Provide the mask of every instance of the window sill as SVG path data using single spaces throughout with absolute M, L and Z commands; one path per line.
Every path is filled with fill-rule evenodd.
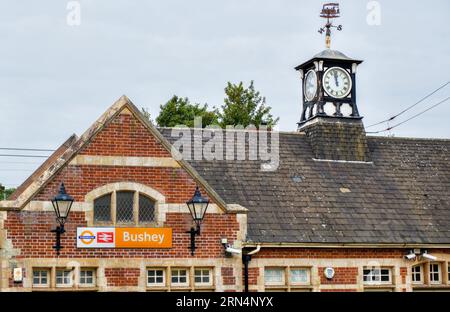
M 171 286 L 170 289 L 171 293 L 172 291 L 179 292 L 192 292 L 192 288 L 189 286 Z
M 71 287 L 51 287 L 53 288 L 47 287 L 34 287 L 33 286 L 32 291 L 41 292 L 95 292 L 99 291 L 99 287 L 77 287 L 79 288 Z
M 450 285 L 444 284 L 435 284 L 427 285 L 423 284 L 421 285 L 413 285 L 413 290 L 426 289 L 444 289 L 448 290 L 450 289 Z
M 277 288 L 271 287 L 267 287 L 265 288 L 265 292 L 287 292 L 288 290 L 289 289 L 285 286 L 286 287 L 275 287 Z
M 286 285 L 265 285 L 265 289 L 286 289 L 289 287 Z
M 367 289 L 379 289 L 390 288 L 394 289 L 395 287 L 395 285 L 391 284 L 364 284 L 364 288 Z
M 212 285 L 199 285 L 194 287 L 194 291 L 214 291 L 215 289 L 216 288 Z
M 147 292 L 166 292 L 168 291 L 168 287 L 164 286 L 147 286 L 146 289 Z
M 290 286 L 292 288 L 308 288 L 308 287 L 312 288 L 312 287 L 311 283 L 291 283 Z
M 292 285 L 291 284 L 290 289 L 313 289 L 313 286 L 309 285 Z

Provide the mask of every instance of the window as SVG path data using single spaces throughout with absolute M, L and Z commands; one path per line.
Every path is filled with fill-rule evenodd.
M 95 269 L 89 269 L 82 268 L 80 271 L 79 282 L 80 286 L 95 286 L 96 280 L 95 282 L 95 277 L 96 273 Z
M 165 286 L 165 271 L 162 269 L 148 269 L 147 272 L 147 285 L 150 286 Z
M 111 194 L 108 194 L 98 198 L 94 201 L 94 221 L 97 222 L 110 222 L 111 220 Z
M 310 282 L 310 278 L 309 269 L 307 268 L 291 268 L 290 271 L 290 283 L 293 284 L 303 284 L 303 285 L 311 283 Z
M 194 279 L 195 285 L 201 285 L 199 286 L 206 285 L 212 285 L 211 270 L 212 269 L 204 269 L 196 268 L 194 271 Z
M 141 223 L 145 223 L 152 222 L 154 219 L 154 205 L 155 205 L 154 201 L 149 198 L 146 196 L 139 194 L 139 222 Z
M 440 264 L 438 263 L 430 263 L 429 271 L 430 277 L 430 284 L 440 284 L 441 282 L 441 275 Z
M 422 274 L 423 274 L 422 270 L 422 266 L 421 265 L 417 265 L 412 267 L 412 282 L 416 284 L 419 284 L 423 282 Z
M 56 270 L 56 286 L 59 287 L 68 287 L 72 286 L 72 270 L 58 270 L 60 269 Z
M 363 271 L 363 279 L 364 283 L 369 284 L 390 284 L 391 282 L 391 270 L 388 268 L 370 268 L 372 269 L 365 268 Z
M 34 269 L 33 272 L 33 286 L 36 287 L 48 287 L 49 285 L 49 270 L 47 269 Z
M 174 286 L 187 286 L 189 285 L 188 276 L 188 270 L 186 269 L 172 269 L 171 272 L 171 284 Z
M 133 202 L 134 192 L 126 191 L 121 191 L 116 193 L 116 217 L 117 223 L 133 223 L 134 221 L 133 210 Z
M 156 202 L 153 199 L 138 192 L 132 191 L 115 191 L 112 193 L 104 195 L 94 200 L 94 222 L 99 223 L 128 224 L 138 225 L 140 223 L 151 223 L 155 221 L 155 206 Z
M 267 285 L 284 285 L 285 283 L 285 269 L 283 268 L 265 268 L 264 278 L 266 286 Z

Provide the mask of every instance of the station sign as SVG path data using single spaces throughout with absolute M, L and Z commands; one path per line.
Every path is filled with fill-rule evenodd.
M 172 248 L 172 228 L 143 228 L 99 227 L 79 227 L 77 230 L 77 248 Z

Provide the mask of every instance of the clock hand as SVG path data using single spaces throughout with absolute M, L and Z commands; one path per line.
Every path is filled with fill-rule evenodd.
M 334 71 L 334 72 L 334 76 L 337 88 L 338 86 L 339 88 L 338 75 L 336 71 Z

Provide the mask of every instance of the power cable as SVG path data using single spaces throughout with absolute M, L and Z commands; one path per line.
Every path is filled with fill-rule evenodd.
M 0 147 L 0 150 L 4 150 L 21 151 L 29 151 L 46 152 L 53 152 L 56 150 L 46 149 L 39 149 L 23 148 L 14 148 Z
M 0 157 L 16 157 L 33 158 L 47 158 L 50 156 L 38 155 L 29 155 L 13 154 L 0 154 Z
M 431 93 L 426 96 L 417 102 L 405 109 L 399 113 L 387 119 L 374 124 L 372 124 L 366 127 L 367 128 L 368 128 L 385 123 L 386 122 L 394 120 L 396 118 L 421 103 L 428 98 L 447 86 L 450 82 L 448 82 L 446 83 L 435 90 Z
M 404 124 L 409 121 L 416 118 L 421 115 L 438 106 L 446 102 L 450 99 L 450 97 L 447 97 L 447 98 L 430 107 L 423 111 L 409 118 L 404 121 L 397 124 L 391 127 L 389 127 L 383 130 L 371 132 L 365 132 L 371 134 L 375 134 L 384 132 L 389 131 L 399 126 Z

